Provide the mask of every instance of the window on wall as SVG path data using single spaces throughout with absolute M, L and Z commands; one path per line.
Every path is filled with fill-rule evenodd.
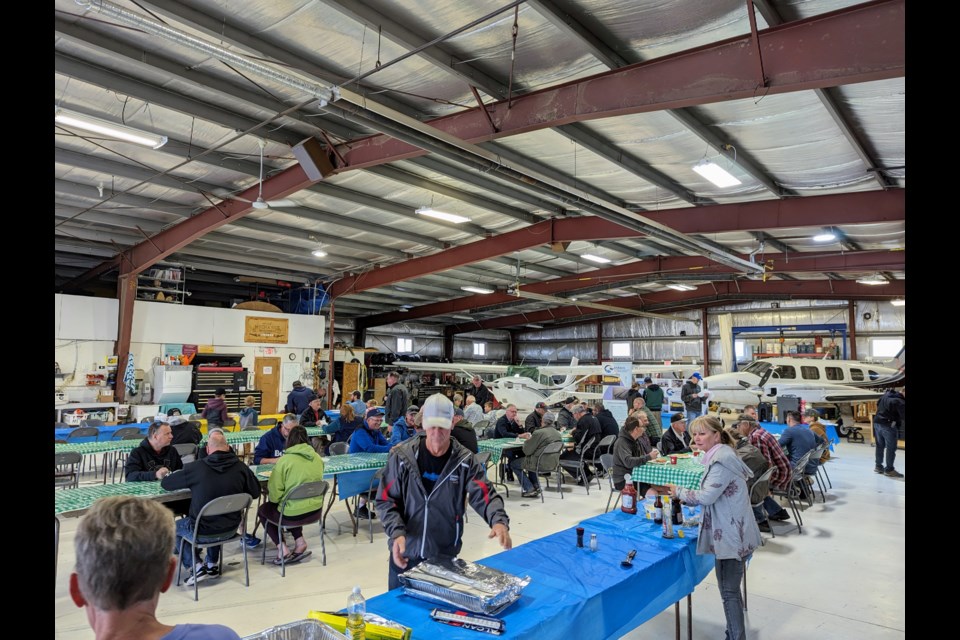
M 746 340 L 734 340 L 735 353 L 735 357 L 737 361 L 741 361 L 747 358 L 746 349 Z
M 473 356 L 486 356 L 486 343 L 482 342 L 473 342 Z
M 904 339 L 880 338 L 875 338 L 871 340 L 871 353 L 872 357 L 880 357 L 891 358 L 896 357 L 899 352 L 903 347 L 904 343 Z
M 408 353 L 413 351 L 413 343 L 412 338 L 397 338 L 397 353 Z
M 630 342 L 611 342 L 611 357 L 631 357 Z

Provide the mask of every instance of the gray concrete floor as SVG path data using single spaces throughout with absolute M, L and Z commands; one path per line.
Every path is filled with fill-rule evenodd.
M 827 467 L 833 482 L 826 501 L 805 509 L 803 533 L 798 535 L 792 522 L 775 524 L 776 538 L 763 534 L 767 544 L 757 551 L 748 569 L 748 636 L 752 639 L 881 640 L 905 636 L 904 534 L 905 482 L 873 474 L 873 448 L 868 444 L 841 443 Z M 259 565 L 260 549 L 250 552 L 250 588 L 243 586 L 242 556 L 238 544 L 225 549 L 226 575 L 215 581 L 201 582 L 199 602 L 193 602 L 193 588 L 172 586 L 160 599 L 157 618 L 166 623 L 213 622 L 229 625 L 242 636 L 304 617 L 309 610 L 336 610 L 344 607 L 351 588 L 358 584 L 368 598 L 387 590 L 387 553 L 385 537 L 377 520 L 374 524 L 374 541 L 371 545 L 365 529 L 355 539 L 346 527 L 338 534 L 332 517 L 326 543 L 328 566 L 321 566 L 319 528 L 307 528 L 307 540 L 314 554 L 308 561 L 289 567 L 285 579 L 269 561 L 276 551 L 270 546 L 267 565 Z M 506 501 L 515 546 L 574 525 L 581 520 L 602 513 L 609 493 L 605 486 L 586 495 L 582 487 L 565 485 L 563 501 L 550 491 L 544 501 L 523 499 L 514 484 Z M 55 637 L 64 640 L 94 639 L 83 610 L 75 607 L 68 595 L 68 578 L 74 562 L 73 536 L 78 520 L 63 521 L 55 596 Z M 724 638 L 724 618 L 715 579 L 711 572 L 693 594 L 694 638 Z M 487 538 L 488 527 L 472 511 L 465 531 L 463 557 L 472 561 L 500 551 L 496 542 Z M 628 639 L 672 637 L 675 626 L 672 606 L 627 635 Z M 330 512 L 343 523 L 350 523 L 341 504 Z M 905 473 L 905 451 L 897 451 L 897 469 Z

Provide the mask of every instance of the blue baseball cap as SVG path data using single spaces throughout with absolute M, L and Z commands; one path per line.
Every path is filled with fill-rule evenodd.
M 695 378 L 699 380 L 702 380 L 702 375 L 698 372 L 694 372 L 691 377 L 691 378 Z
M 385 412 L 382 407 L 375 407 L 368 409 L 365 413 L 364 420 L 372 416 L 378 415 L 383 416 Z

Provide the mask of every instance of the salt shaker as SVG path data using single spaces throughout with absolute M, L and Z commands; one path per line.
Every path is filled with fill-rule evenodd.
M 593 533 L 592 532 L 590 540 L 590 549 L 592 552 L 596 552 L 598 548 L 597 534 Z

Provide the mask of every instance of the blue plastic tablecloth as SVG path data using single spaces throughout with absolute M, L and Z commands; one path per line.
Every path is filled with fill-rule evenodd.
M 696 528 L 685 528 L 686 538 L 663 539 L 660 527 L 641 516 L 616 511 L 583 521 L 586 542 L 594 532 L 598 537 L 598 552 L 576 547 L 576 526 L 478 561 L 478 563 L 531 579 L 521 598 L 498 616 L 507 623 L 503 638 L 616 638 L 639 626 L 691 592 L 714 567 L 714 555 L 696 556 Z M 431 634 L 454 640 L 478 640 L 477 632 L 440 624 L 430 619 L 428 614 L 437 605 L 405 595 L 398 589 L 368 600 L 367 610 L 411 627 L 415 638 L 424 638 Z M 631 549 L 638 550 L 632 568 L 621 568 L 620 563 Z
M 112 439 L 114 433 L 120 428 L 135 427 L 141 427 L 140 432 L 146 437 L 149 424 L 145 423 L 133 423 L 113 426 L 103 426 L 97 427 L 100 435 L 96 438 L 92 437 L 79 437 L 73 440 L 73 442 L 85 442 L 108 441 Z M 63 428 L 55 429 L 55 439 L 67 440 L 70 432 L 79 427 L 71 427 L 69 428 Z

